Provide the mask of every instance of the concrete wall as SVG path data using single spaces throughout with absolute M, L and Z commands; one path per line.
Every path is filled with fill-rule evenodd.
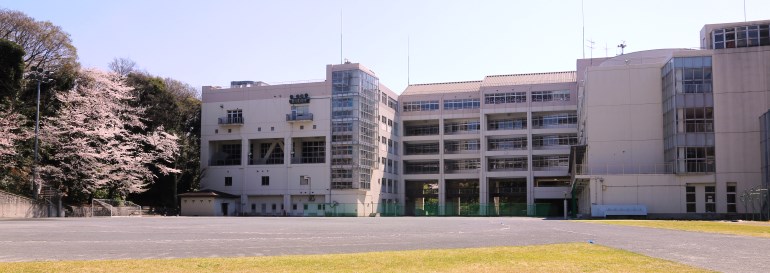
M 770 48 L 769 46 L 713 50 L 714 96 L 714 129 L 715 133 L 716 181 L 717 212 L 726 212 L 726 183 L 731 182 L 737 183 L 737 191 L 739 195 L 745 190 L 761 184 L 761 159 L 759 117 L 770 109 Z M 738 200 L 738 212 L 743 212 L 744 208 Z
M 48 217 L 55 214 L 55 208 L 50 208 L 45 204 L 32 199 L 2 191 L 0 191 L 0 218 L 27 218 Z

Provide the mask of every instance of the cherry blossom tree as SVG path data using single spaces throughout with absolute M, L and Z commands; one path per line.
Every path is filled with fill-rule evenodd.
M 10 107 L 6 107 L 0 104 L 0 131 L 0 169 L 4 170 L 13 166 L 14 157 L 17 155 L 15 144 L 20 141 L 29 138 L 29 132 L 22 126 L 25 121 L 24 117 L 19 114 L 14 112 Z
M 80 70 L 75 86 L 72 90 L 60 92 L 55 97 L 62 106 L 56 116 L 45 118 L 42 128 L 42 142 L 49 152 L 47 163 L 42 169 L 43 179 L 50 185 L 59 187 L 65 194 L 74 193 L 92 193 L 97 190 L 105 190 L 109 192 L 109 197 L 124 197 L 129 193 L 141 192 L 155 177 L 154 170 L 163 175 L 180 172 L 171 167 L 178 152 L 177 137 L 166 132 L 162 126 L 149 131 L 142 117 L 144 109 L 137 106 L 131 89 L 125 85 L 120 75 L 92 69 Z

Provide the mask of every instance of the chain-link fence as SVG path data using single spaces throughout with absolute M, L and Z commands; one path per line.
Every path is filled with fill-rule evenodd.
M 764 221 L 770 220 L 770 197 L 767 188 L 757 187 L 746 189 L 740 196 L 740 201 L 744 207 L 745 215 L 745 220 Z

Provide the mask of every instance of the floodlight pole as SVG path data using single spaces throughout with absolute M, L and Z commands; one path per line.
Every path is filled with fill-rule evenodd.
M 33 175 L 31 187 L 33 198 L 37 200 L 39 193 L 41 187 L 38 187 L 37 179 L 38 175 L 39 149 L 39 132 L 40 110 L 40 104 L 41 84 L 44 80 L 46 83 L 53 81 L 49 77 L 52 71 L 46 71 L 41 68 L 35 67 L 31 67 L 30 78 L 37 81 L 36 116 L 35 127 L 34 150 Z

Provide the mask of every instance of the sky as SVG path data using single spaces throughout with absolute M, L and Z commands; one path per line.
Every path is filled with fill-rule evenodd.
M 83 66 L 107 69 L 107 64 L 117 57 L 133 59 L 141 69 L 158 76 L 175 78 L 199 89 L 203 85 L 228 86 L 231 80 L 249 80 L 262 81 L 272 84 L 325 79 L 325 65 L 339 63 L 343 59 L 362 64 L 376 73 L 382 83 L 399 94 L 410 84 L 480 80 L 489 75 L 575 70 L 575 61 L 579 58 L 614 56 L 620 53 L 617 45 L 625 41 L 626 53 L 659 48 L 695 48 L 699 46 L 699 30 L 706 24 L 770 19 L 770 1 L 764 0 L 586 0 L 582 1 L 514 1 L 437 1 L 398 0 L 382 1 L 332 1 L 304 0 L 271 1 L 121 0 L 110 1 L 0 0 L 0 8 L 19 10 L 38 20 L 51 21 L 70 34 Z

